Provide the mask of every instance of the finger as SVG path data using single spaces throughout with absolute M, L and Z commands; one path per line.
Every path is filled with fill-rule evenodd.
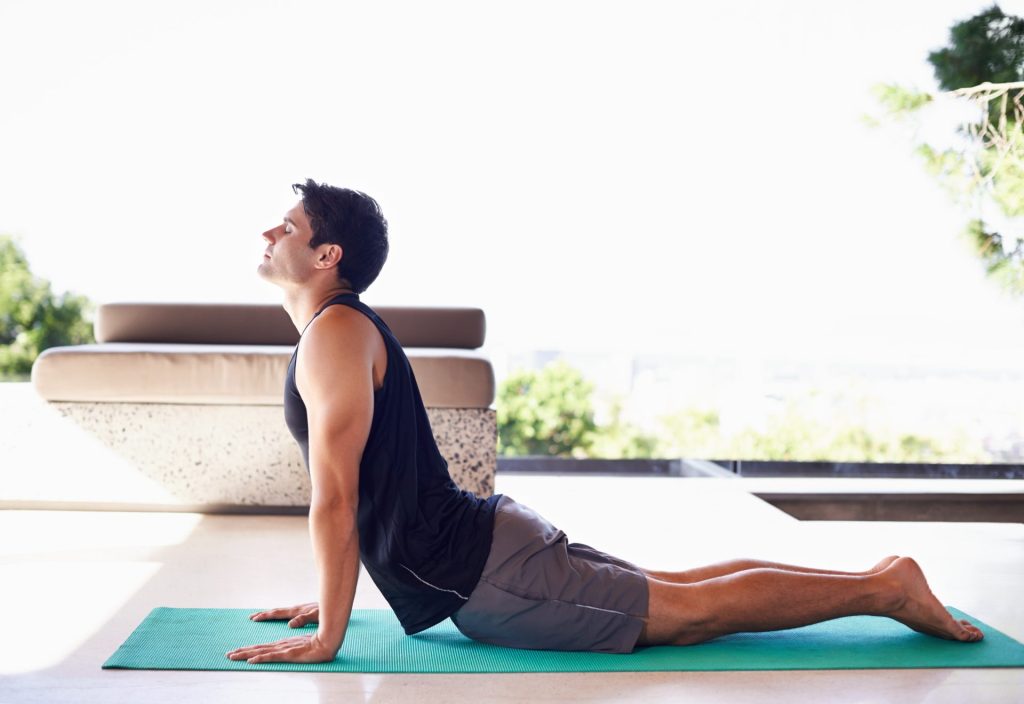
M 264 651 L 267 648 L 259 646 L 249 646 L 247 647 L 241 648 L 231 651 L 226 654 L 230 659 L 239 659 L 246 658 L 250 656 Z
M 295 627 L 318 622 L 319 618 L 319 608 L 315 606 L 296 615 L 294 619 L 290 622 L 291 626 Z
M 263 650 L 272 649 L 281 646 L 291 646 L 303 642 L 309 638 L 306 636 L 296 636 L 269 643 L 249 645 L 238 648 L 228 652 L 228 655 L 235 654 L 240 654 L 248 652 L 255 652 Z
M 250 663 L 271 662 L 285 662 L 294 661 L 299 659 L 293 656 L 304 649 L 300 646 L 293 646 L 295 647 L 284 648 L 252 656 L 246 661 Z
M 250 618 L 256 620 L 282 620 L 290 618 L 296 615 L 299 607 L 286 607 L 282 608 L 276 608 L 250 614 Z
M 288 611 L 285 609 L 273 609 L 259 612 L 250 615 L 249 618 L 253 620 L 273 620 L 286 618 L 291 614 L 285 613 L 281 613 Z
M 227 653 L 229 655 L 245 655 L 257 653 L 272 649 L 278 645 L 275 643 L 269 643 L 271 644 L 253 645 L 241 647 Z
M 270 644 L 261 644 L 263 645 L 255 644 L 251 644 L 253 645 L 242 646 L 235 649 L 229 652 L 229 654 L 235 653 L 239 653 L 247 651 L 252 651 L 262 647 L 265 647 Z
M 270 643 L 255 643 L 250 646 L 244 646 L 234 649 L 231 653 L 251 648 L 272 648 L 283 645 L 292 645 L 306 639 L 307 635 L 292 635 L 279 641 L 273 641 Z

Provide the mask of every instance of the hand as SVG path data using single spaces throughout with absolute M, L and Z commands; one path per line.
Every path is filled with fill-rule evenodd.
M 303 626 L 309 623 L 318 623 L 319 609 L 317 601 L 296 606 L 268 610 L 250 615 L 250 619 L 256 621 L 290 619 L 289 626 L 295 628 Z
M 334 661 L 338 648 L 328 648 L 321 643 L 317 634 L 310 636 L 297 636 L 266 644 L 247 646 L 230 651 L 226 654 L 229 659 L 236 660 L 246 659 L 249 664 L 275 662 L 315 663 Z

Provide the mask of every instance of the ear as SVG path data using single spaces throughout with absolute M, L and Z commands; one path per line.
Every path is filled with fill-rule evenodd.
M 324 246 L 321 250 L 317 260 L 318 264 L 322 265 L 327 268 L 337 265 L 341 260 L 343 255 L 343 251 L 340 245 L 334 244 Z

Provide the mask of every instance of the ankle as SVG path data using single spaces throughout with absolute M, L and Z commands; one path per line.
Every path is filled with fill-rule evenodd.
M 867 575 L 864 579 L 870 586 L 868 591 L 869 595 L 870 612 L 882 615 L 887 615 L 895 612 L 903 607 L 907 599 L 907 594 L 902 583 L 883 572 Z

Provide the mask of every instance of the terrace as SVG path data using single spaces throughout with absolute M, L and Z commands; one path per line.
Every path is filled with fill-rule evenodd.
M 117 456 L 50 413 L 28 384 L 0 384 L 2 473 L 0 574 L 11 609 L 0 656 L 3 701 L 159 702 L 170 701 L 354 701 L 531 701 L 540 698 L 562 701 L 820 701 L 825 690 L 830 701 L 1016 701 L 1024 683 L 1021 669 L 917 669 L 822 671 L 424 675 L 100 670 L 100 666 L 154 606 L 264 608 L 315 599 L 316 575 L 305 516 L 273 514 L 180 512 L 160 505 L 160 487 L 152 486 L 153 505 L 134 505 L 118 500 L 119 488 L 89 483 L 98 462 L 114 467 L 126 485 L 145 481 Z M 495 489 L 533 507 L 576 539 L 651 568 L 673 569 L 742 556 L 846 570 L 864 570 L 886 554 L 911 554 L 921 563 L 938 597 L 1018 639 L 1024 639 L 1024 613 L 1013 595 L 1024 590 L 1024 527 L 1020 518 L 1020 479 L 752 477 L 735 474 L 728 465 L 689 460 L 667 460 L 661 471 L 601 473 L 578 460 L 574 472 L 500 460 Z M 875 515 L 888 520 L 799 520 L 791 503 L 795 495 L 835 518 L 838 504 L 860 509 L 901 496 L 920 511 Z M 383 598 L 365 572 L 360 579 L 354 608 L 385 608 Z M 929 507 L 954 497 L 966 508 L 960 515 L 935 516 Z

